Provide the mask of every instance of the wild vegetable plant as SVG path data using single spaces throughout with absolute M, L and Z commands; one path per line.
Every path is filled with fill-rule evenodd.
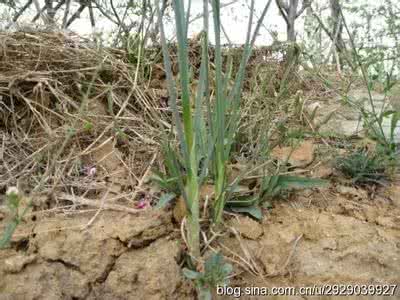
M 205 300 L 212 299 L 212 290 L 216 288 L 219 285 L 224 285 L 228 284 L 227 278 L 232 271 L 232 265 L 224 262 L 223 254 L 219 253 L 214 253 L 207 259 L 205 263 L 204 272 L 198 272 L 187 269 L 183 269 L 184 275 L 189 279 L 195 280 L 199 288 L 199 298 Z
M 336 160 L 336 168 L 340 170 L 345 176 L 350 177 L 355 184 L 363 184 L 380 183 L 384 180 L 386 176 L 385 171 L 385 166 L 386 164 L 384 156 L 376 152 L 372 153 L 363 149 L 360 149 L 344 157 L 338 157 Z
M 389 158 L 396 160 L 398 155 L 396 142 L 395 131 L 400 120 L 400 111 L 392 110 L 387 110 L 385 106 L 387 98 L 387 94 L 396 83 L 392 80 L 395 63 L 393 64 L 390 72 L 386 74 L 386 79 L 384 83 L 384 87 L 385 97 L 384 102 L 381 108 L 377 108 L 372 95 L 373 77 L 368 73 L 368 69 L 362 61 L 362 57 L 357 50 L 354 40 L 354 38 L 350 31 L 345 18 L 341 9 L 340 8 L 340 13 L 343 20 L 344 27 L 348 34 L 353 55 L 361 71 L 363 81 L 366 87 L 368 94 L 368 98 L 371 112 L 361 108 L 361 115 L 364 121 L 364 125 L 368 130 L 370 135 L 375 139 L 376 139 L 380 147 L 384 149 L 384 151 Z M 390 118 L 390 127 L 389 134 L 385 133 L 383 122 L 385 118 Z
M 185 10 L 184 0 L 172 0 L 175 19 L 175 26 L 177 34 L 179 77 L 179 83 L 176 87 L 171 67 L 171 60 L 169 55 L 160 6 L 158 4 L 158 15 L 163 56 L 168 86 L 170 106 L 173 114 L 174 128 L 179 144 L 177 151 L 171 151 L 172 147 L 166 147 L 165 155 L 174 163 L 170 166 L 170 170 L 176 178 L 187 208 L 187 237 L 189 252 L 193 259 L 197 259 L 200 255 L 199 192 L 201 186 L 209 176 L 213 177 L 215 188 L 215 200 L 213 204 L 213 222 L 217 224 L 221 223 L 223 210 L 226 203 L 227 176 L 226 167 L 230 158 L 232 145 L 236 136 L 240 112 L 240 102 L 243 83 L 245 76 L 245 68 L 261 25 L 272 0 L 268 1 L 252 34 L 253 19 L 255 0 L 251 0 L 251 6 L 246 41 L 237 74 L 234 77 L 228 64 L 223 68 L 221 37 L 220 0 L 211 0 L 213 27 L 215 39 L 214 54 L 215 70 L 210 70 L 211 62 L 209 56 L 209 4 L 208 0 L 203 0 L 203 30 L 201 34 L 202 51 L 201 58 L 200 73 L 196 92 L 191 93 L 191 74 L 189 70 L 189 52 L 187 40 L 191 2 Z M 178 88 L 180 92 L 182 114 L 178 105 Z M 211 93 L 211 86 L 216 93 Z M 207 111 L 202 113 L 205 106 Z

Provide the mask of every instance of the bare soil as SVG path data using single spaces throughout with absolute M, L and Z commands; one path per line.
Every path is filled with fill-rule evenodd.
M 193 287 L 182 275 L 178 263 L 181 252 L 181 243 L 170 213 L 158 213 L 148 210 L 137 215 L 108 211 L 101 212 L 94 221 L 88 225 L 95 212 L 76 214 L 58 214 L 32 218 L 19 227 L 13 239 L 13 249 L 1 250 L 0 285 L 2 299 L 195 299 Z M 231 286 L 309 286 L 327 283 L 350 284 L 400 284 L 400 203 L 399 182 L 371 197 L 365 190 L 344 186 L 338 186 L 327 189 L 298 193 L 286 201 L 273 203 L 274 208 L 266 216 L 262 224 L 253 221 L 249 223 L 247 217 L 239 217 L 230 223 L 242 234 L 242 246 L 234 236 L 225 236 L 218 241 L 244 258 L 246 249 L 264 275 L 257 276 L 238 267 L 235 268 L 238 275 L 231 280 Z M 235 258 L 231 251 L 227 256 Z

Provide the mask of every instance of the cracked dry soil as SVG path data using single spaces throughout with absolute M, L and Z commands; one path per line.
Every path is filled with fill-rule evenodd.
M 183 278 L 178 264 L 181 248 L 178 230 L 172 221 L 171 213 L 157 214 L 149 210 L 137 215 L 131 215 L 118 212 L 103 211 L 89 227 L 84 228 L 93 216 L 94 212 L 69 215 L 54 215 L 27 221 L 19 227 L 13 239 L 12 248 L 0 251 L 0 299 L 192 299 L 196 298 L 192 284 Z M 241 234 L 246 248 L 266 276 L 261 278 L 235 268 L 236 277 L 231 280 L 231 286 L 303 286 L 339 283 L 344 284 L 400 284 L 400 187 L 398 183 L 371 199 L 365 191 L 351 187 L 332 187 L 324 191 L 307 191 L 294 195 L 294 200 L 274 202 L 274 209 L 268 213 L 261 224 L 240 216 L 233 224 Z M 218 241 L 243 256 L 237 238 L 227 235 Z M 293 250 L 293 242 L 302 235 L 288 264 L 287 260 Z

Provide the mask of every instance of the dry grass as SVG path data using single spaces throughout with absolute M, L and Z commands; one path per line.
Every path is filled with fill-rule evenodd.
M 134 83 L 135 67 L 125 62 L 124 52 L 112 49 L 97 49 L 81 38 L 56 32 L 30 32 L 0 33 L 0 195 L 4 193 L 7 186 L 16 185 L 27 192 L 34 190 L 42 194 L 75 193 L 84 196 L 91 190 L 98 192 L 105 189 L 105 180 L 114 175 L 106 168 L 92 180 L 84 173 L 85 164 L 90 164 L 91 155 L 108 142 L 112 145 L 113 152 L 117 152 L 122 168 L 129 170 L 127 176 L 130 180 L 128 189 L 132 194 L 136 184 L 147 170 L 149 161 L 158 150 L 158 143 L 160 120 L 164 118 L 161 106 L 154 97 L 141 86 Z M 99 164 L 105 163 L 106 157 Z
M 167 106 L 168 99 L 163 68 L 157 61 L 151 64 L 150 78 L 137 78 L 136 66 L 130 63 L 126 52 L 117 49 L 97 48 L 89 42 L 79 37 L 58 32 L 34 31 L 28 32 L 0 33 L 0 202 L 7 186 L 17 185 L 28 194 L 33 190 L 46 198 L 45 208 L 70 204 L 56 195 L 68 194 L 85 198 L 100 199 L 110 188 L 110 182 L 119 182 L 122 188 L 111 188 L 115 202 L 126 199 L 133 201 L 147 192 L 140 183 L 159 149 L 160 129 L 169 129 L 170 113 Z M 260 155 L 261 145 L 270 138 L 287 114 L 285 106 L 289 105 L 291 98 L 278 99 L 276 95 L 284 72 L 284 61 L 275 55 L 282 50 L 265 47 L 256 49 L 249 62 L 247 79 L 242 100 L 241 119 L 236 152 L 240 156 L 245 153 L 255 159 Z M 189 42 L 190 50 L 190 62 L 193 69 L 195 83 L 199 64 L 200 45 L 196 39 Z M 313 83 L 307 78 L 296 75 L 290 82 L 289 91 L 294 94 L 299 88 L 309 92 Z M 176 45 L 170 45 L 173 61 L 174 76 L 178 74 L 177 65 L 175 59 Z M 97 174 L 93 177 L 87 176 L 86 170 L 91 167 L 97 167 Z M 104 147 L 113 151 L 99 159 L 98 152 L 104 152 Z M 232 50 L 235 69 L 235 55 L 241 51 L 240 47 Z M 153 49 L 151 57 L 156 57 L 157 49 Z M 213 53 L 212 47 L 209 53 L 212 61 Z

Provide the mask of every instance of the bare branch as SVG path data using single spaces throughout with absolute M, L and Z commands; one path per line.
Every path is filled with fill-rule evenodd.
M 66 28 L 68 28 L 76 19 L 80 17 L 80 15 L 82 12 L 86 7 L 86 3 L 81 3 L 79 8 L 78 9 L 71 17 L 67 22 L 66 24 Z
M 40 16 L 45 12 L 47 8 L 47 4 L 39 11 L 41 12 L 38 12 L 32 20 L 31 22 L 33 23 L 37 21 Z M 56 6 L 53 10 L 54 10 L 54 13 L 64 4 L 66 0 L 61 0 Z
M 285 5 L 282 1 L 283 0 L 276 0 L 276 3 L 281 14 L 287 24 L 289 23 L 289 20 L 287 15 L 288 11 L 288 7 L 286 6 Z
M 66 3 L 66 7 L 64 13 L 62 24 L 62 27 L 63 29 L 66 28 L 66 25 L 68 17 L 70 10 L 70 8 L 71 0 L 65 0 L 67 1 Z
M 27 8 L 32 4 L 33 0 L 28 0 L 24 6 L 17 12 L 13 18 L 13 22 L 16 22 L 20 16 L 24 13 Z
M 277 4 L 283 9 L 284 9 L 287 14 L 288 12 L 290 7 L 289 3 L 288 3 L 285 1 L 281 0 L 277 0 Z
M 311 0 L 303 0 L 301 9 L 299 11 L 296 15 L 296 18 L 298 18 L 305 10 L 306 9 L 311 6 Z

